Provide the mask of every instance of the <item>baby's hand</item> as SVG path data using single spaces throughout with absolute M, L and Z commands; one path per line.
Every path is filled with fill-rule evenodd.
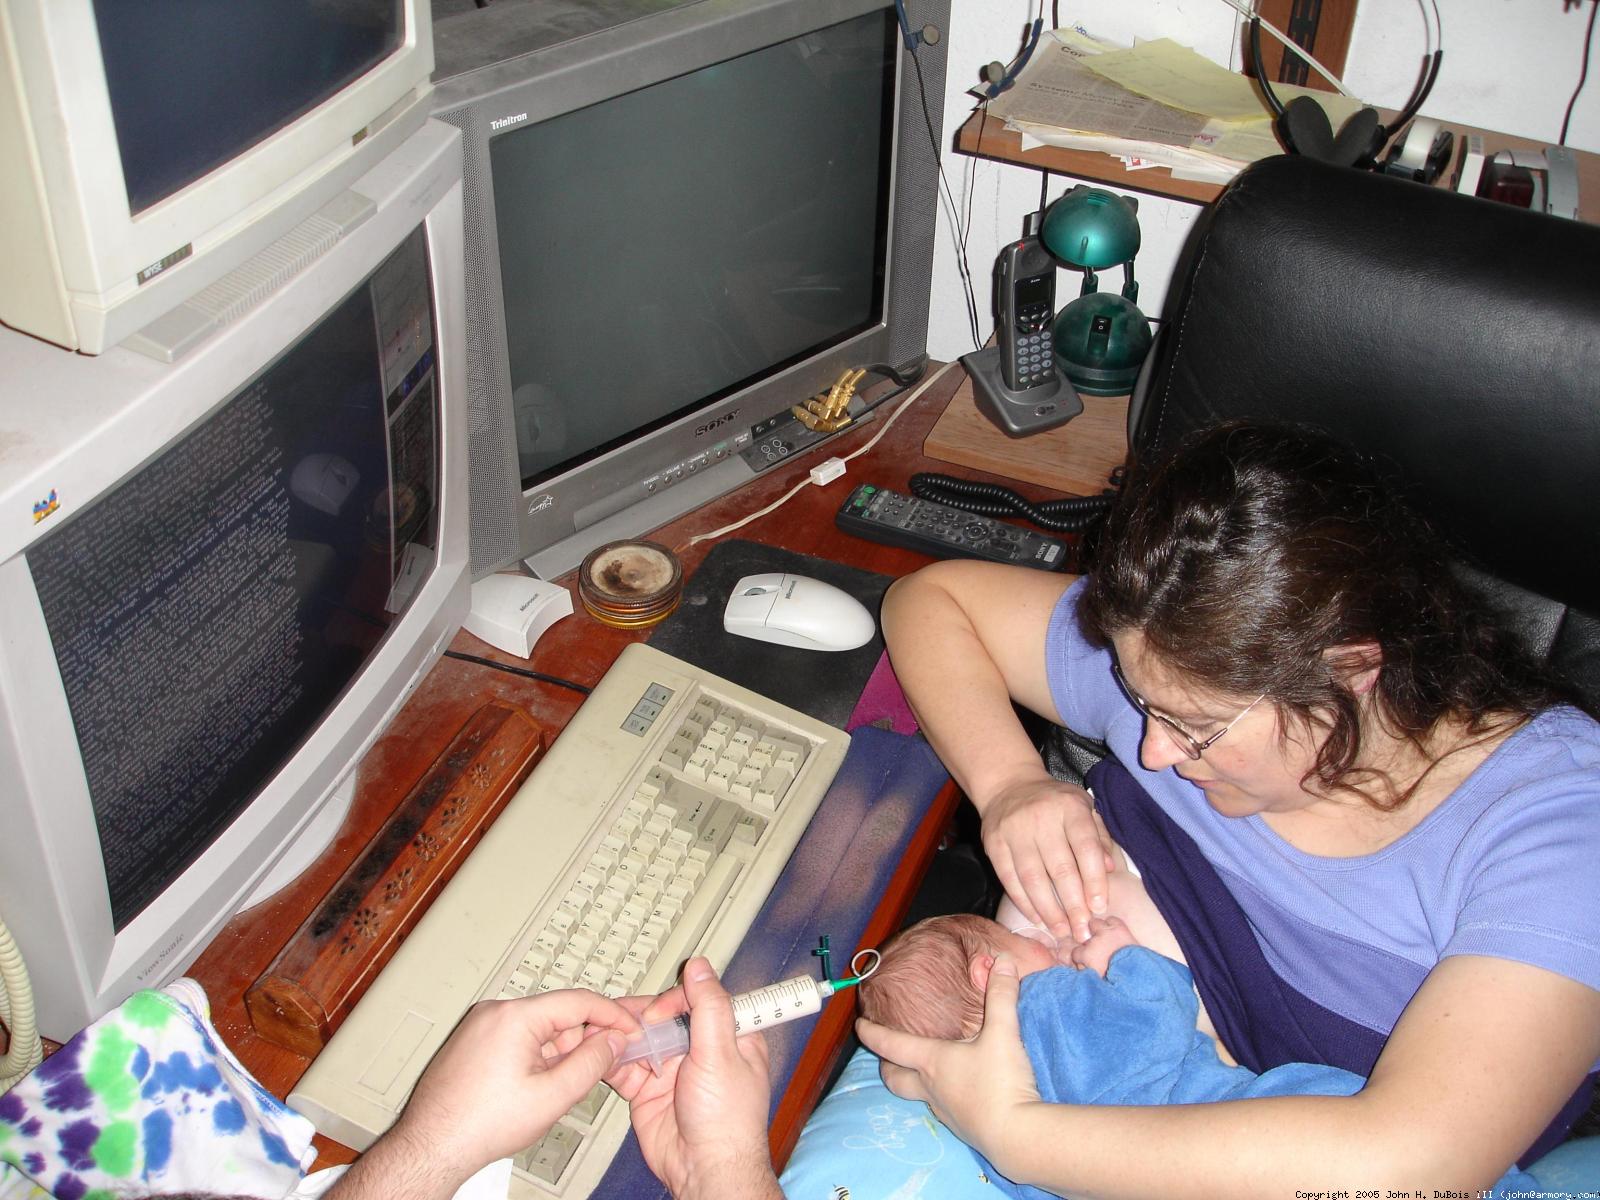
M 1112 956 L 1121 948 L 1138 944 L 1125 923 L 1113 915 L 1103 918 L 1092 918 L 1090 922 L 1090 936 L 1088 940 L 1072 947 L 1070 957 L 1073 966 L 1092 969 L 1098 974 L 1104 976 Z

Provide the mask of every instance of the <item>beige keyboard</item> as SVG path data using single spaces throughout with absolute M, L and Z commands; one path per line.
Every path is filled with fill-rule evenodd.
M 468 1007 L 477 1001 L 577 986 L 612 995 L 653 994 L 673 985 L 682 962 L 697 952 L 724 969 L 763 903 L 845 757 L 849 735 L 641 643 L 626 648 L 288 1097 L 290 1106 L 310 1118 L 321 1133 L 362 1151 L 394 1121 L 421 1072 Z M 514 1158 L 511 1200 L 578 1199 L 590 1195 L 628 1131 L 626 1106 L 601 1084 L 539 1142 Z

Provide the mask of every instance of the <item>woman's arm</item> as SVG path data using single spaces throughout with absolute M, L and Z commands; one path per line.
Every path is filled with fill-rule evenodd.
M 1072 578 L 1035 570 L 966 561 L 940 562 L 894 583 L 882 608 L 883 631 L 898 680 L 931 744 L 983 818 L 983 844 L 1008 894 L 1028 918 L 1060 937 L 1087 938 L 1089 916 L 1106 912 L 1106 850 L 1084 791 L 1052 779 L 1012 708 L 1012 701 L 1059 722 L 1046 675 L 1045 638 L 1052 611 Z
M 1489 1188 L 1553 1117 L 1600 1055 L 1600 992 L 1537 967 L 1485 957 L 1452 957 L 1438 965 L 1406 1009 L 1364 1090 L 1350 1097 L 1285 1097 L 1165 1107 L 1083 1107 L 1030 1101 L 1031 1069 L 1018 1079 L 1014 980 L 1002 976 L 993 1003 L 1012 1036 L 988 1042 L 990 1016 L 975 1043 L 937 1043 L 866 1025 L 861 1040 L 905 1067 L 885 1066 L 885 1080 L 900 1095 L 923 1099 L 1011 1179 L 1084 1200 L 1130 1200 L 1143 1196 L 1279 1200 L 1300 1190 L 1475 1191 Z

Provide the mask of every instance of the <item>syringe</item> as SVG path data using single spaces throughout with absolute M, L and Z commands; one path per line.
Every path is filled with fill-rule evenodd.
M 876 969 L 876 961 L 865 973 L 834 980 L 820 980 L 802 975 L 734 996 L 732 1000 L 736 1034 L 740 1035 L 768 1028 L 819 1012 L 824 1001 L 836 992 L 856 985 Z M 657 1073 L 663 1063 L 689 1052 L 689 1020 L 686 1013 L 673 1018 L 644 1025 L 638 1034 L 632 1035 L 616 1065 L 646 1060 Z

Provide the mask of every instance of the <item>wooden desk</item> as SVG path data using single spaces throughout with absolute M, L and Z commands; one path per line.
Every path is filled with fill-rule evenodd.
M 311 1061 L 256 1035 L 245 1010 L 243 995 L 474 710 L 495 698 L 528 711 L 554 738 L 582 700 L 572 691 L 459 660 L 442 659 L 365 758 L 352 811 L 334 843 L 301 878 L 269 901 L 234 917 L 187 973 L 201 983 L 211 1000 L 213 1022 L 224 1040 L 269 1092 L 285 1097 Z M 782 508 L 738 530 L 738 536 L 892 575 L 905 574 L 930 561 L 916 552 L 862 541 L 835 528 L 832 515 L 855 484 L 866 479 L 903 490 L 911 473 L 945 465 L 923 455 L 923 441 L 966 374 L 955 366 L 900 417 L 874 449 L 851 463 L 848 475 L 826 487 L 803 489 Z M 715 542 L 685 548 L 688 537 L 721 527 L 776 500 L 824 457 L 849 453 L 879 432 L 885 411 L 872 420 L 649 535 L 678 550 L 687 575 L 702 561 Z M 574 599 L 575 615 L 558 623 L 539 641 L 530 664 L 506 655 L 463 632 L 453 642 L 454 649 L 593 685 L 628 642 L 647 640 L 648 631 L 621 631 L 593 620 Z M 849 1013 L 837 1004 L 824 1016 L 793 1079 L 771 1134 L 775 1150 L 786 1156 L 848 1033 Z M 868 929 L 875 938 L 897 929 L 959 798 L 951 786 L 933 807 Z M 349 1161 L 355 1156 L 345 1147 L 320 1137 L 318 1167 Z M 1000 476 L 969 470 L 968 475 L 1014 484 Z M 1027 494 L 1043 499 L 1058 494 L 1034 486 Z
M 1039 146 L 1024 150 L 1020 135 L 980 111 L 972 115 L 957 133 L 956 148 L 963 152 L 1017 165 L 1112 185 L 1118 188 L 1206 204 L 1220 196 L 1224 185 L 1176 179 L 1170 170 L 1160 166 L 1130 172 L 1118 158 L 1100 152 Z M 1579 151 L 1576 155 L 1579 179 L 1580 215 L 1585 222 L 1600 223 L 1600 155 Z M 1467 126 L 1450 125 L 1457 135 L 1455 158 L 1438 186 L 1446 184 L 1459 158 L 1461 136 L 1471 133 L 1482 134 L 1489 152 L 1504 149 L 1542 150 L 1547 143 Z M 1386 111 L 1384 119 L 1392 119 L 1395 113 Z

